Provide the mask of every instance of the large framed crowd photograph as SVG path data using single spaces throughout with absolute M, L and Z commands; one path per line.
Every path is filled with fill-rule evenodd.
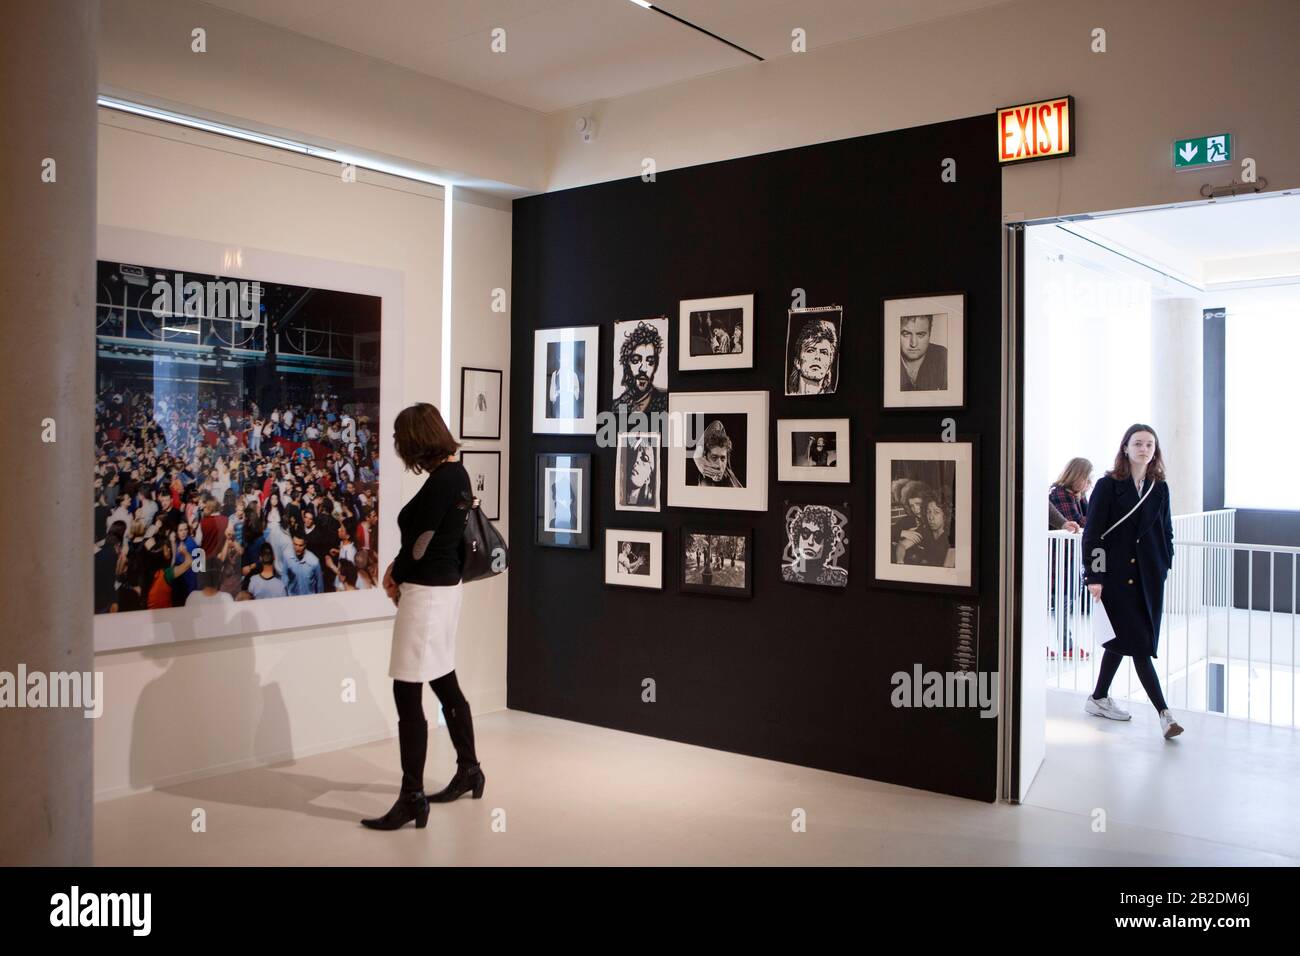
M 778 482 L 850 483 L 850 459 L 849 418 L 831 419 L 777 419 L 777 448 Z
M 400 278 L 379 270 L 245 248 L 238 270 L 211 271 L 225 249 L 197 240 L 101 226 L 97 267 L 95 449 L 93 485 L 96 650 L 392 616 L 380 578 L 396 547 L 396 503 L 380 493 L 380 477 L 400 470 L 388 436 L 401 392 L 392 349 L 400 353 Z
M 768 391 L 716 392 L 672 393 L 669 404 L 668 501 L 669 506 L 729 510 L 765 511 L 767 507 L 768 471 Z
M 591 488 L 592 458 L 589 453 L 541 453 L 536 458 L 535 543 L 542 546 L 587 549 L 591 547 Z
M 932 408 L 965 408 L 965 293 L 946 294 L 887 299 L 883 300 L 883 407 L 887 409 Z
M 605 583 L 611 586 L 663 590 L 663 532 L 658 530 L 624 529 L 608 528 L 605 533 Z
M 753 581 L 752 574 L 753 535 L 752 529 L 732 530 L 686 526 L 681 531 L 681 577 L 680 590 L 684 592 L 726 597 L 747 598 L 752 596 Z
M 679 301 L 679 328 L 678 371 L 685 371 L 753 368 L 754 359 L 753 344 L 754 294 L 701 298 Z
M 974 480 L 978 441 L 971 436 L 952 441 L 880 441 L 875 444 L 875 504 L 874 578 L 876 585 L 968 594 L 976 593 L 976 505 Z
M 600 326 L 539 329 L 535 331 L 533 400 L 533 433 L 596 434 L 599 343 Z

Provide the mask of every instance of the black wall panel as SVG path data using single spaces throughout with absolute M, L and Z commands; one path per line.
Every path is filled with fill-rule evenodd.
M 508 706 L 521 710 L 985 800 L 995 799 L 997 722 L 974 710 L 895 709 L 890 703 L 894 671 L 950 670 L 954 635 L 953 606 L 960 600 L 980 603 L 980 671 L 996 670 L 1000 364 L 1000 172 L 994 161 L 994 120 L 985 116 L 660 173 L 654 183 L 635 178 L 517 200 L 514 204 L 510 500 L 514 531 L 509 589 Z M 598 448 L 592 436 L 531 435 L 533 332 L 540 327 L 602 325 L 599 409 L 610 407 L 613 322 L 662 314 L 672 318 L 667 355 L 671 391 L 770 390 L 769 511 L 759 513 L 666 508 L 659 514 L 616 512 L 613 501 L 614 449 Z M 954 291 L 967 293 L 967 410 L 953 413 L 960 433 L 978 435 L 978 597 L 973 599 L 871 586 L 873 437 L 939 437 L 941 413 L 881 411 L 881 299 L 890 296 Z M 679 299 L 754 292 L 756 367 L 734 372 L 678 372 L 676 340 Z M 850 584 L 844 591 L 792 585 L 781 580 L 782 502 L 850 502 Z M 561 451 L 593 452 L 593 547 L 589 552 L 544 548 L 532 544 L 535 454 Z M 784 398 L 781 378 L 787 312 L 794 288 L 805 289 L 808 306 L 843 305 L 845 320 L 838 394 L 815 398 Z M 678 533 L 684 524 L 754 529 L 753 599 L 737 601 L 678 592 Z M 849 417 L 852 423 L 851 485 L 780 484 L 776 481 L 775 422 L 778 417 Z M 604 530 L 612 526 L 664 530 L 665 590 L 658 592 L 608 588 L 603 585 Z M 956 159 L 957 182 L 941 181 L 943 159 Z M 657 702 L 642 702 L 642 679 L 657 683 Z

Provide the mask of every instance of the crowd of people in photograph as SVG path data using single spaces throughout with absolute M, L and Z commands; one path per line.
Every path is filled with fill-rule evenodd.
M 363 406 L 342 403 L 327 390 L 268 409 L 213 388 L 190 389 L 169 394 L 112 387 L 101 390 L 96 399 L 96 461 L 94 474 L 95 612 L 106 613 L 363 589 L 378 587 L 378 439 Z

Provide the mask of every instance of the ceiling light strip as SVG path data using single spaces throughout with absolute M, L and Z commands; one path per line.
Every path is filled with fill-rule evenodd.
M 692 22 L 678 16 L 645 0 L 631 0 L 631 2 L 660 14 L 697 31 L 734 49 L 762 63 L 764 58 L 753 52 Z

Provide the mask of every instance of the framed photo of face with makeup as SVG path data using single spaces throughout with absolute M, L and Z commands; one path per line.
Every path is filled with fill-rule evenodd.
M 965 293 L 886 299 L 883 304 L 883 407 L 888 409 L 927 408 L 965 408 L 964 367 Z
M 627 432 L 618 434 L 615 473 L 615 510 L 630 511 L 660 512 L 661 508 L 661 435 L 657 432 Z
M 785 396 L 833 395 L 837 388 L 842 347 L 843 311 L 839 305 L 819 308 L 788 310 L 785 382 Z

